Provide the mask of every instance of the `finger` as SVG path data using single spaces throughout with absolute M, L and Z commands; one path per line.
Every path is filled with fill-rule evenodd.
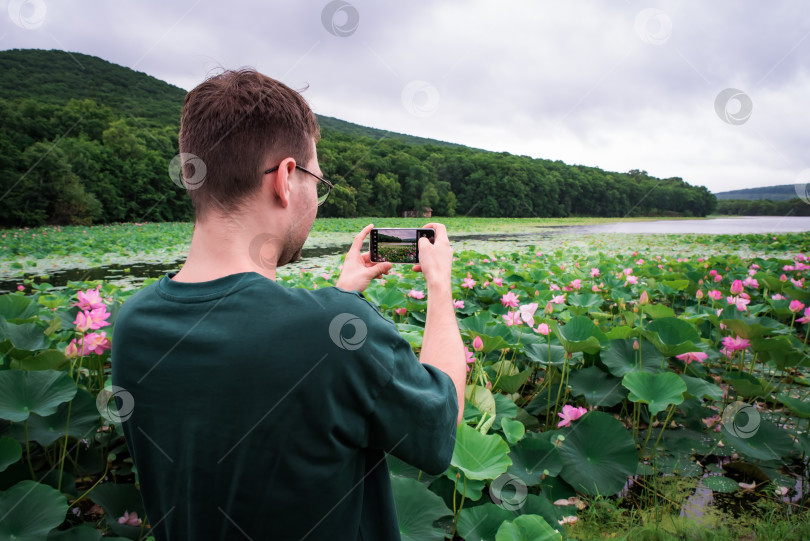
M 363 243 L 366 237 L 374 226 L 373 224 L 370 224 L 365 227 L 356 235 L 354 239 L 351 247 L 349 252 L 355 252 L 359 253 L 361 251 Z
M 416 272 L 422 272 L 421 265 L 419 264 L 415 264 L 412 268 L 413 271 Z

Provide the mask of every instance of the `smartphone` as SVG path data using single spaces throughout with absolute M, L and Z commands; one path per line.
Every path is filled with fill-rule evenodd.
M 435 237 L 435 230 L 431 228 L 372 228 L 370 236 L 370 258 L 372 262 L 419 263 L 418 246 L 418 238 L 426 237 L 433 244 Z

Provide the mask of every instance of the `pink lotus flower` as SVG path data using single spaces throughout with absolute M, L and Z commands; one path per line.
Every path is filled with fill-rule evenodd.
M 502 316 L 507 326 L 518 325 L 522 324 L 521 318 L 519 312 L 509 312 Z
M 714 281 L 717 282 L 723 281 L 721 280 L 723 279 L 722 275 L 718 274 L 717 273 L 714 277 Z
M 102 308 L 105 306 L 100 296 L 100 285 L 95 289 L 87 290 L 86 292 L 80 291 L 77 292 L 77 297 L 79 302 L 73 304 L 73 306 L 78 306 L 82 310 L 93 310 Z
M 65 353 L 66 357 L 74 357 L 78 355 L 85 356 L 92 352 L 100 355 L 111 347 L 109 339 L 106 336 L 106 332 L 99 333 L 89 333 L 79 340 L 73 339 L 66 348 Z
M 85 310 L 77 313 L 77 314 L 74 324 L 79 332 L 84 332 L 90 329 L 97 330 L 103 327 L 111 325 L 106 321 L 110 315 L 106 310 L 106 306 L 101 305 L 103 307 L 89 311 Z
M 717 432 L 721 432 L 722 420 L 720 415 L 715 414 L 715 415 L 703 419 L 703 422 L 706 424 L 707 428 L 712 429 Z
M 416 299 L 423 299 L 425 296 L 424 292 L 419 290 L 418 290 L 413 289 L 409 291 L 408 296 L 413 298 Z
M 796 320 L 798 323 L 805 324 L 810 323 L 810 308 L 806 308 L 804 311 L 804 315 L 803 317 Z
M 742 282 L 744 286 L 749 287 L 751 287 L 755 289 L 759 287 L 758 281 L 750 276 L 749 276 Z
M 600 274 L 600 270 L 597 268 L 591 268 L 590 272 L 590 276 L 593 278 L 598 277 Z
M 718 271 L 713 269 L 709 273 L 709 275 L 713 277 L 717 275 L 718 273 Z
M 726 299 L 729 305 L 735 305 L 738 311 L 743 311 L 747 310 L 747 306 L 750 302 L 750 300 L 741 296 L 737 297 L 727 297 Z
M 708 356 L 706 353 L 698 352 L 689 352 L 679 355 L 677 355 L 676 358 L 688 364 L 694 361 L 703 363 L 702 362 L 706 360 Z
M 507 306 L 517 308 L 519 304 L 518 296 L 511 291 L 503 295 L 501 299 L 503 306 Z
M 722 299 L 723 295 L 719 290 L 710 290 L 708 294 L 709 298 L 714 301 L 718 301 L 718 300 Z
M 459 308 L 463 308 L 465 307 L 464 302 L 463 300 L 455 300 L 454 303 L 454 308 L 458 309 Z
M 631 276 L 627 276 L 627 278 L 625 282 L 625 286 L 629 284 L 635 285 L 638 284 L 638 278 L 635 276 L 629 275 Z
M 563 295 L 558 295 L 553 297 L 550 301 L 550 303 L 557 304 L 561 304 L 565 302 L 565 296 Z
M 775 294 L 771 296 L 773 300 L 786 300 L 786 298 L 780 294 Z
M 696 298 L 698 299 L 702 299 L 704 296 L 704 294 L 702 290 L 698 289 L 696 292 Z
M 502 278 L 498 277 L 497 277 L 492 280 L 492 283 L 497 286 L 502 286 L 503 284 Z
M 549 290 L 552 291 L 559 291 L 560 289 L 560 287 L 558 285 L 554 284 L 550 284 L 549 286 Z
M 793 314 L 800 312 L 805 306 L 804 304 L 797 300 L 792 300 L 789 305 L 789 309 Z
M 465 351 L 466 361 L 467 364 L 474 363 L 475 361 L 475 355 L 468 349 L 470 348 L 465 347 Z M 470 369 L 468 366 L 467 368 L 468 372 Z
M 800 289 L 804 287 L 804 283 L 805 279 L 803 278 L 802 278 L 798 280 L 791 278 L 791 281 L 795 287 Z
M 535 332 L 548 337 L 550 330 L 549 326 L 545 323 L 541 323 L 535 330 L 534 328 Z
M 564 405 L 562 412 L 558 413 L 558 414 L 563 420 L 558 423 L 558 427 L 570 426 L 570 422 L 578 419 L 588 412 L 584 407 L 574 407 L 570 405 Z
M 639 301 L 638 301 L 640 305 L 644 305 L 649 304 L 649 296 L 646 290 L 645 289 L 640 296 Z
M 730 289 L 731 293 L 736 295 L 743 292 L 744 289 L 742 281 L 738 279 L 739 280 L 734 280 L 732 284 Z
M 401 316 L 404 316 L 406 312 L 406 309 L 404 308 L 397 308 L 396 310 L 395 308 L 395 313 Z
M 644 263 L 644 259 L 638 259 L 635 263 L 638 265 L 643 265 Z
M 17 288 L 18 291 L 24 291 L 25 288 L 24 285 L 18 285 Z
M 779 279 L 783 282 L 786 282 L 788 278 L 787 277 L 785 274 L 782 274 Z
M 578 290 L 581 288 L 581 279 L 575 279 L 570 284 L 573 289 Z
M 476 282 L 477 281 L 473 280 L 470 273 L 468 273 L 467 277 L 463 279 L 463 283 L 461 287 L 463 288 L 467 288 L 472 289 Z
M 480 336 L 476 336 L 476 337 L 473 341 L 472 345 L 474 350 L 479 352 L 483 350 L 484 346 L 483 340 L 482 340 Z
M 489 281 L 485 281 L 482 285 L 482 287 L 487 288 L 485 287 L 489 286 L 490 282 Z
M 534 325 L 534 314 L 538 307 L 538 303 L 529 303 L 531 304 L 521 305 L 519 309 L 520 317 L 527 325 L 532 326 Z
M 722 342 L 725 349 L 732 351 L 744 350 L 748 348 L 750 344 L 749 340 L 741 338 L 739 335 L 734 338 L 728 336 L 724 337 Z
M 548 302 L 544 310 L 545 314 L 552 314 L 554 310 L 554 309 L 551 302 Z
M 138 516 L 136 512 L 129 513 L 125 511 L 124 515 L 118 519 L 118 523 L 121 524 L 131 526 L 141 526 L 142 522 Z

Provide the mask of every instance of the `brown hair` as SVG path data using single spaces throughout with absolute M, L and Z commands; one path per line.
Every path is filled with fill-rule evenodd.
M 311 140 L 320 138 L 320 131 L 315 116 L 301 95 L 285 85 L 252 69 L 242 69 L 236 71 L 228 70 L 209 78 L 188 93 L 185 98 L 179 135 L 179 152 L 196 156 L 200 160 L 183 159 L 185 179 L 200 175 L 199 160 L 203 163 L 205 177 L 194 184 L 188 183 L 188 191 L 195 209 L 195 220 L 203 222 L 213 206 L 226 213 L 236 211 L 249 195 L 259 188 L 267 158 L 279 161 L 291 156 L 304 167 L 312 158 Z

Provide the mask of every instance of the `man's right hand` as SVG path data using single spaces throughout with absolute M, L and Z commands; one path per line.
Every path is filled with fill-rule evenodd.
M 424 274 L 428 288 L 440 285 L 445 287 L 450 285 L 453 254 L 445 226 L 439 223 L 429 223 L 422 227 L 435 229 L 434 243 L 424 237 L 418 239 L 419 263 L 413 266 L 413 270 Z

